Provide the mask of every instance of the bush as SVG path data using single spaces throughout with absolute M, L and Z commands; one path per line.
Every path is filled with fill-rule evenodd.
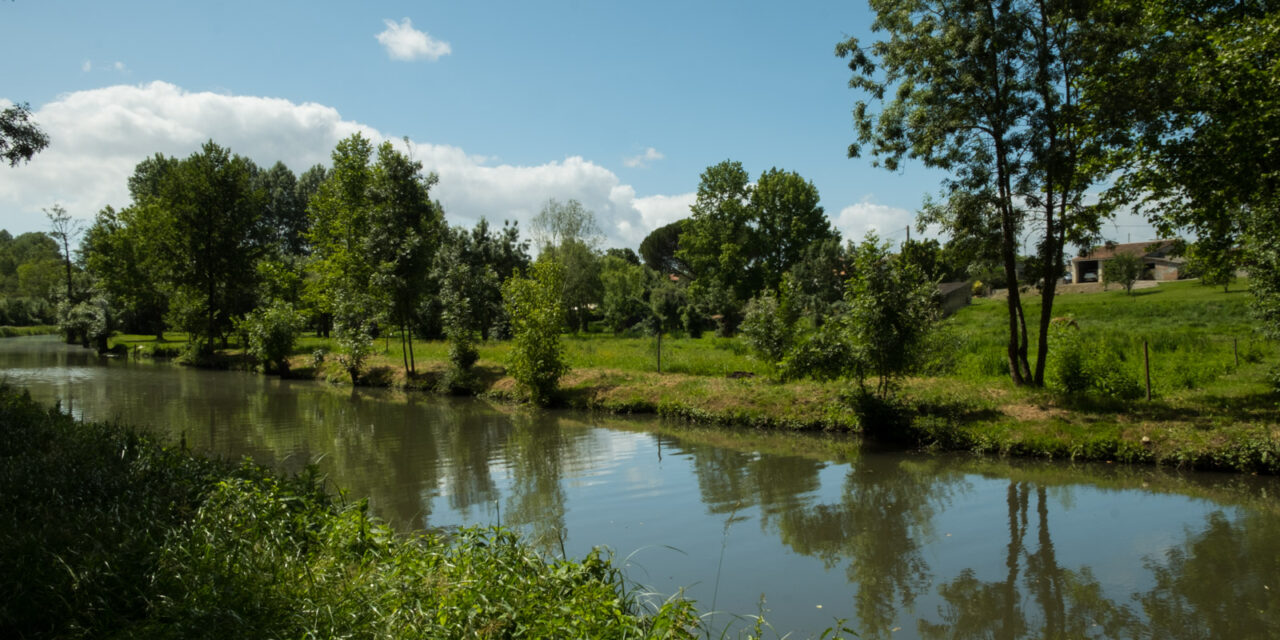
M 348 373 L 351 378 L 352 384 L 357 384 L 361 375 L 364 371 L 368 357 L 372 354 L 373 346 L 372 332 L 367 324 L 360 322 L 351 323 L 337 322 L 335 326 L 335 332 L 338 345 L 342 351 L 337 355 L 337 359 L 340 364 Z
M 781 300 L 771 291 L 766 291 L 758 297 L 754 297 L 748 302 L 740 329 L 745 340 L 755 355 L 766 362 L 771 369 L 776 368 L 780 362 L 793 347 L 795 327 L 795 320 L 785 300 Z
M 1045 370 L 1045 384 L 1050 390 L 1064 394 L 1084 392 L 1092 386 L 1088 360 L 1089 353 L 1076 320 L 1069 318 L 1055 318 L 1050 325 L 1048 359 Z
M 257 308 L 237 324 L 237 329 L 244 333 L 247 343 L 247 353 L 269 371 L 274 370 L 283 373 L 288 371 L 288 356 L 292 353 L 297 334 L 303 326 L 304 318 L 287 302 L 276 300 L 270 306 Z
M 551 260 L 541 260 L 533 266 L 529 277 L 512 277 L 503 286 L 504 304 L 511 322 L 513 337 L 506 370 L 527 393 L 532 401 L 539 404 L 547 404 L 558 385 L 559 380 L 568 370 L 561 334 L 565 316 L 562 292 L 564 275 L 562 266 Z
M 849 375 L 854 357 L 852 348 L 844 334 L 844 327 L 836 318 L 823 324 L 823 326 L 801 336 L 779 364 L 783 379 L 812 378 L 818 380 L 833 380 Z

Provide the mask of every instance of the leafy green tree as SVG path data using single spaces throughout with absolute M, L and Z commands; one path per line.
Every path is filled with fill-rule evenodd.
M 819 194 L 812 182 L 804 180 L 799 174 L 772 168 L 760 175 L 750 193 L 750 204 L 754 223 L 753 252 L 760 273 L 763 286 L 775 291 L 779 289 L 783 274 L 800 261 L 809 247 L 823 241 L 838 238 L 819 203 Z
M 1042 384 L 1057 273 L 1066 246 L 1096 233 L 1102 208 L 1083 206 L 1083 192 L 1103 174 L 1101 159 L 1109 146 L 1118 143 L 1081 105 L 1081 77 L 1109 34 L 1094 4 L 1062 1 L 1002 0 L 875 0 L 872 5 L 877 15 L 873 28 L 888 35 L 867 50 L 854 38 L 838 44 L 836 54 L 850 59 L 851 85 L 884 106 L 878 113 L 870 113 L 868 101 L 859 101 L 853 110 L 859 139 L 848 150 L 854 158 L 867 146 L 885 167 L 895 171 L 907 157 L 949 171 L 945 204 L 929 207 L 931 220 L 942 224 L 954 236 L 975 236 L 988 243 L 991 230 L 998 230 L 998 242 L 993 243 L 1008 282 L 1008 357 L 1011 379 L 1017 384 Z M 1029 340 L 1017 285 L 1017 249 L 1026 219 L 1036 215 L 1043 280 L 1036 365 L 1034 373 L 1028 363 Z
M 384 142 L 379 148 L 368 197 L 370 206 L 369 247 L 379 261 L 372 284 L 387 288 L 390 302 L 390 319 L 400 329 L 406 372 L 416 372 L 411 331 L 414 317 L 427 290 L 427 275 L 445 230 L 442 211 L 431 201 L 429 189 L 439 181 L 435 173 L 422 175 L 422 164 L 394 148 L 390 142 Z
M 1185 250 L 1187 271 L 1198 275 L 1202 284 L 1209 286 L 1221 286 L 1224 292 L 1228 291 L 1230 285 L 1235 279 L 1241 252 L 1237 246 L 1221 237 L 1205 237 L 1187 246 Z
M 674 274 L 683 279 L 689 279 L 691 272 L 690 266 L 677 256 L 680 245 L 680 239 L 687 219 L 682 219 L 655 229 L 640 243 L 639 253 L 643 260 L 645 266 L 664 276 Z
M 849 263 L 850 254 L 843 246 L 839 238 L 833 237 L 812 243 L 806 248 L 799 261 L 792 265 L 788 285 L 781 288 L 781 292 L 788 296 L 797 314 L 808 319 L 815 326 L 821 326 L 828 317 L 835 314 L 835 307 L 843 301 L 845 287 L 851 267 Z
M 1124 287 L 1127 294 L 1131 294 L 1134 282 L 1141 277 L 1143 269 L 1143 262 L 1139 257 L 1131 253 L 1119 252 L 1103 263 L 1102 275 L 1105 285 L 1118 284 Z
M 19 163 L 28 161 L 37 153 L 47 147 L 49 138 L 32 119 L 29 105 L 22 103 L 8 106 L 0 112 L 0 157 L 7 161 L 11 167 L 16 167 Z
M 759 275 L 750 268 L 752 239 L 749 177 L 741 163 L 727 160 L 705 170 L 701 175 L 695 203 L 691 208 L 692 216 L 684 222 L 675 258 L 688 265 L 692 281 L 688 294 L 704 316 L 719 316 L 721 333 L 730 333 L 736 328 L 742 305 L 758 288 Z
M 770 289 L 766 289 L 758 296 L 751 299 L 746 306 L 741 331 L 743 338 L 756 356 L 766 362 L 771 369 L 777 369 L 778 365 L 793 347 L 796 330 L 796 318 L 786 298 L 776 294 Z
M 269 169 L 256 172 L 253 179 L 254 188 L 263 191 L 265 199 L 263 213 L 260 222 L 263 228 L 261 234 L 271 254 L 278 256 L 302 255 L 305 251 L 305 240 L 308 221 L 303 189 L 299 189 L 299 182 L 291 170 L 280 161 Z
M 436 269 L 440 271 L 440 301 L 442 309 L 442 326 L 448 345 L 449 367 L 440 386 L 448 390 L 462 390 L 470 388 L 472 368 L 479 356 L 476 343 L 480 335 L 479 326 L 484 326 L 475 314 L 476 303 L 483 303 L 483 298 L 472 297 L 477 294 L 482 296 L 490 283 L 497 280 L 492 270 L 488 265 L 468 263 L 463 254 L 466 245 L 460 243 L 452 243 L 445 246 L 438 256 Z M 460 238 L 465 241 L 466 233 L 459 233 Z
M 1280 55 L 1276 34 L 1280 28 L 1280 13 L 1272 2 L 1241 2 L 1219 0 L 1191 3 L 1170 1 L 1148 2 L 1132 0 L 1112 3 L 1116 37 L 1085 76 L 1091 90 L 1089 108 L 1112 115 L 1111 129 L 1125 135 L 1124 144 L 1115 147 L 1109 166 L 1118 175 L 1105 201 L 1130 204 L 1147 214 L 1163 232 L 1190 228 L 1201 241 L 1217 247 L 1242 246 L 1257 310 L 1275 332 L 1275 314 L 1265 311 L 1279 304 L 1271 297 L 1280 289 L 1279 272 L 1267 268 L 1273 258 L 1275 228 L 1273 221 L 1280 216 L 1280 173 L 1273 168 L 1280 165 L 1280 104 L 1274 80 Z
M 47 234 L 40 232 L 30 232 L 21 234 L 15 238 L 6 231 L 0 231 L 0 291 L 7 295 L 20 295 L 20 285 L 18 270 L 23 264 L 52 262 L 56 264 L 61 261 L 60 248 L 55 240 Z M 41 296 L 47 296 L 47 292 Z
M 308 281 L 309 299 L 318 312 L 332 317 L 339 342 L 353 348 L 347 368 L 354 381 L 362 371 L 366 338 L 372 334 L 372 326 L 389 308 L 388 291 L 372 285 L 379 265 L 376 248 L 371 246 L 371 230 L 369 190 L 374 175 L 370 162 L 373 145 L 361 135 L 356 134 L 338 143 L 332 155 L 332 168 L 308 204 L 310 223 L 309 241 L 313 249 L 315 278 Z
M 648 318 L 650 310 L 647 299 L 649 286 L 654 277 L 643 267 L 613 255 L 607 255 L 602 258 L 601 265 L 602 300 L 600 309 L 604 317 L 605 326 L 616 333 L 621 333 L 635 326 Z
M 258 308 L 248 314 L 238 323 L 238 327 L 247 339 L 246 349 L 249 355 L 256 360 L 268 371 L 287 372 L 289 368 L 288 356 L 292 353 L 297 335 L 303 324 L 303 318 L 289 302 L 277 299 L 267 305 Z
M 504 284 L 503 291 L 507 313 L 512 325 L 512 345 L 506 369 L 535 403 L 544 405 L 548 403 L 561 377 L 569 370 L 560 336 L 564 323 L 563 279 L 565 269 L 557 260 L 541 259 L 534 264 L 528 277 L 513 277 Z
M 904 264 L 890 256 L 887 243 L 881 243 L 874 233 L 869 233 L 855 252 L 854 269 L 847 294 L 848 309 L 845 318 L 855 359 L 854 374 L 861 388 L 867 376 L 874 376 L 877 380 L 875 392 L 883 400 L 892 393 L 900 379 L 916 369 L 921 361 L 929 334 L 938 318 L 937 304 L 934 299 L 935 287 L 913 265 Z
M 563 296 L 570 327 L 575 331 L 584 331 L 591 316 L 591 309 L 599 304 L 603 293 L 600 278 L 600 256 L 597 248 L 602 236 L 593 213 L 574 199 L 563 204 L 550 198 L 533 221 L 534 235 L 540 240 L 542 254 L 563 266 Z
M 154 231 L 159 235 L 154 245 L 166 267 L 165 279 L 172 291 L 171 312 L 182 328 L 192 334 L 198 350 L 209 353 L 216 338 L 224 339 L 236 320 L 254 307 L 256 290 L 255 265 L 263 250 L 260 221 L 263 195 L 251 185 L 251 166 L 247 160 L 210 141 L 204 144 L 201 150 L 174 165 L 160 177 L 156 197 L 147 199 L 158 218 Z
M 157 263 L 158 253 L 149 243 L 159 241 L 145 232 L 138 212 L 149 205 L 135 205 L 118 212 L 109 206 L 100 211 L 85 233 L 80 246 L 81 261 L 116 314 L 123 329 L 128 332 L 153 334 L 162 341 L 165 327 L 164 318 L 168 309 L 168 298 L 162 286 L 163 265 Z

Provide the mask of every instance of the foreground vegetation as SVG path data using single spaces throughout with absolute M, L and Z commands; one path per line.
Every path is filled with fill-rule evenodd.
M 1002 301 L 980 299 L 945 322 L 932 347 L 925 375 L 907 378 L 897 400 L 867 403 L 851 381 L 775 380 L 769 364 L 753 356 L 742 338 L 670 337 L 662 340 L 662 373 L 658 373 L 654 338 L 586 334 L 564 337 L 569 369 L 553 399 L 556 405 L 616 413 L 650 413 L 700 423 L 759 428 L 865 433 L 901 446 L 1059 459 L 1142 462 L 1198 468 L 1280 473 L 1280 400 L 1272 380 L 1276 345 L 1259 335 L 1246 310 L 1250 299 L 1242 286 L 1232 293 L 1181 281 L 1127 294 L 1122 290 L 1060 296 L 1056 307 L 1089 352 L 1079 371 L 1089 380 L 1105 381 L 1073 390 L 1023 388 L 1011 384 L 999 349 Z M 398 338 L 383 337 L 360 384 L 436 390 L 448 372 L 448 345 L 443 342 L 417 341 L 418 375 L 404 375 Z M 505 372 L 510 343 L 494 341 L 479 343 L 472 392 L 507 402 L 522 398 L 518 384 Z M 289 375 L 348 384 L 350 378 L 336 359 L 322 354 L 334 344 L 322 338 L 302 338 L 290 360 Z M 163 344 L 148 336 L 118 336 L 120 350 L 176 355 L 182 352 L 181 334 L 168 334 Z M 1153 400 L 1145 400 L 1144 341 L 1149 355 Z M 235 365 L 238 350 L 226 351 L 224 364 Z M 1025 297 L 1027 306 L 1038 304 L 1033 295 Z
M 164 446 L 146 435 L 113 425 L 81 423 L 9 389 L 0 389 L 0 568 L 0 635 L 7 637 L 142 637 L 165 638 L 285 637 L 690 637 L 697 624 L 690 602 L 673 599 L 650 608 L 626 590 L 619 572 L 597 551 L 579 561 L 540 557 L 504 529 L 468 529 L 400 537 L 368 515 L 366 503 L 331 498 L 314 470 L 285 478 L 248 462 L 238 465 L 194 455 L 180 447 Z

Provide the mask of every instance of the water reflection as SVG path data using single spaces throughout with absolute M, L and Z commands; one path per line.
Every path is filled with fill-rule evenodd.
M 143 362 L 108 361 L 50 340 L 0 341 L 0 362 L 9 380 L 25 384 L 37 398 L 91 417 L 153 426 L 197 448 L 295 470 L 313 461 L 354 498 L 368 497 L 375 512 L 402 529 L 500 522 L 518 528 L 546 552 L 578 554 L 603 543 L 626 555 L 637 549 L 672 546 L 681 552 L 649 553 L 635 577 L 668 594 L 684 586 L 690 596 L 733 612 L 753 613 L 761 592 L 767 596 L 775 628 L 812 636 L 842 617 L 865 638 L 1178 638 L 1269 637 L 1280 625 L 1280 518 L 1275 479 L 1234 475 L 1180 474 L 1141 468 L 1079 467 L 863 452 L 835 439 L 662 427 L 657 422 L 617 420 L 571 413 L 531 413 L 482 403 L 329 387 L 226 372 L 196 371 Z

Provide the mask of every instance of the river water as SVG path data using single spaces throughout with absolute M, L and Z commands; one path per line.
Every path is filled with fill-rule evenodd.
M 539 412 L 463 399 L 342 388 L 235 372 L 203 371 L 152 362 L 102 358 L 49 337 L 0 339 L 0 366 L 7 381 L 80 417 L 140 425 L 202 450 L 293 470 L 314 462 L 353 499 L 368 497 L 373 511 L 400 529 L 500 524 L 519 529 L 546 554 L 580 556 L 596 545 L 610 548 L 636 589 L 662 597 L 681 591 L 704 611 L 714 635 L 748 626 L 762 607 L 775 636 L 812 637 L 842 621 L 865 638 L 1275 638 L 1280 630 L 1280 480 L 1234 474 L 1199 474 L 1112 465 L 1070 465 L 870 451 L 845 438 L 733 432 L 569 412 Z

